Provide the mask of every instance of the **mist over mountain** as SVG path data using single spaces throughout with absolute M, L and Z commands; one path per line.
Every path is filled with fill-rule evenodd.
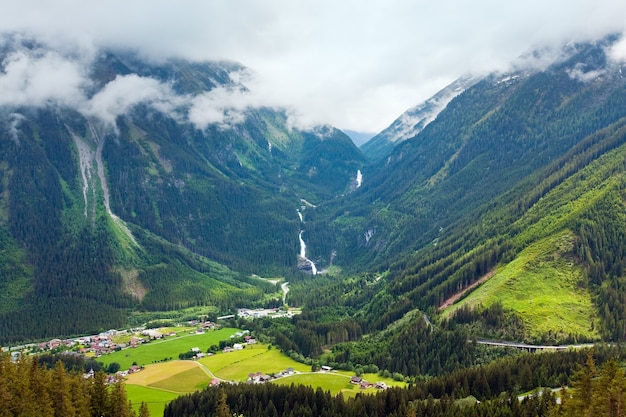
M 0 81 L 0 333 L 5 340 L 21 340 L 123 326 L 129 310 L 168 310 L 206 304 L 225 312 L 242 305 L 277 306 L 276 287 L 255 278 L 281 276 L 295 283 L 289 302 L 307 309 L 330 308 L 365 333 L 377 331 L 418 310 L 436 314 L 446 300 L 488 278 L 492 283 L 511 279 L 523 286 L 530 269 L 547 278 L 555 264 L 567 263 L 573 281 L 560 292 L 580 290 L 579 305 L 594 329 L 550 327 L 545 316 L 528 320 L 529 305 L 503 303 L 508 315 L 520 321 L 518 337 L 534 341 L 549 333 L 555 341 L 571 338 L 616 340 L 622 337 L 626 313 L 620 289 L 625 261 L 623 199 L 626 94 L 620 41 L 616 36 L 589 43 L 572 43 L 553 53 L 537 53 L 532 63 L 509 72 L 461 79 L 409 111 L 359 149 L 346 134 L 328 125 L 303 125 L 290 110 L 264 104 L 247 84 L 251 70 L 236 62 L 194 62 L 181 59 L 153 60 L 127 50 L 64 51 L 18 35 L 3 38 Z M 477 311 L 498 303 L 485 285 L 455 309 Z
M 315 126 L 304 130 L 294 127 L 287 110 L 253 106 L 248 100 L 243 65 L 227 62 L 194 63 L 177 59 L 153 63 L 127 51 L 99 51 L 90 56 L 68 54 L 19 37 L 7 37 L 4 42 L 0 86 L 2 97 L 0 220 L 2 243 L 2 336 L 8 339 L 66 334 L 124 324 L 125 308 L 165 309 L 216 303 L 226 309 L 244 301 L 253 304 L 274 288 L 251 279 L 250 275 L 296 274 L 300 263 L 299 232 L 306 228 L 298 215 L 304 200 L 313 205 L 349 191 L 366 159 L 346 135 L 330 126 Z M 44 323 L 37 319 L 44 311 L 51 318 Z M 49 84 L 50 70 L 53 77 L 59 82 Z

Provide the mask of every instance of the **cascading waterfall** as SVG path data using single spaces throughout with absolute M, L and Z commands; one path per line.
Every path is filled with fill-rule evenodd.
M 363 177 L 361 171 L 359 170 L 357 170 L 356 181 L 356 188 L 358 188 L 362 185 L 362 181 Z
M 302 238 L 303 230 L 300 230 L 299 234 L 300 252 L 299 256 L 310 268 L 312 275 L 317 275 L 317 270 L 316 266 L 313 261 L 306 257 L 306 244 Z M 304 223 L 302 214 L 298 209 L 298 213 L 301 223 Z

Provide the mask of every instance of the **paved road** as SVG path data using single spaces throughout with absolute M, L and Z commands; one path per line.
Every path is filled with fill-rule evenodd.
M 575 349 L 589 348 L 595 345 L 592 343 L 580 344 L 558 345 L 535 345 L 523 343 L 507 341 L 500 341 L 485 339 L 478 339 L 475 341 L 479 344 L 494 346 L 510 347 L 532 351 L 541 350 L 546 350 L 553 351 Z

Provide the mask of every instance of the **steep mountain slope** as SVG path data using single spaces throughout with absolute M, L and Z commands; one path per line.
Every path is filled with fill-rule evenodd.
M 332 231 L 319 230 L 334 249 L 338 264 L 348 258 L 355 271 L 366 266 L 385 275 L 368 296 L 359 291 L 359 297 L 343 302 L 361 308 L 362 322 L 370 329 L 382 329 L 416 307 L 434 313 L 446 299 L 481 279 L 505 274 L 522 288 L 536 280 L 556 279 L 555 268 L 573 263 L 568 291 L 575 293 L 578 287 L 583 289 L 578 307 L 588 310 L 590 323 L 600 316 L 600 332 L 605 339 L 622 339 L 626 315 L 621 307 L 624 257 L 621 236 L 624 229 L 623 163 L 626 138 L 626 84 L 620 64 L 606 58 L 611 39 L 593 44 L 568 45 L 566 58 L 543 70 L 489 76 L 455 98 L 419 135 L 398 145 L 387 159 L 364 172 L 364 186 L 339 208 L 329 208 Z M 531 318 L 532 302 L 524 304 L 508 303 L 500 286 L 481 307 L 500 301 L 524 320 L 525 330 L 516 336 L 537 340 L 549 331 L 555 339 L 598 337 L 598 326 L 587 325 L 583 335 L 567 322 L 572 316 L 546 324 L 545 319 Z M 568 244 L 560 245 L 544 243 L 560 237 Z M 528 250 L 544 252 L 530 257 Z M 557 313 L 557 303 L 547 310 Z
M 436 118 L 439 113 L 447 106 L 450 101 L 477 82 L 480 81 L 478 77 L 467 76 L 460 78 L 444 88 L 424 102 L 406 111 L 388 127 L 365 143 L 360 148 L 367 157 L 373 161 L 378 161 L 387 157 L 392 151 L 395 146 L 404 141 L 414 137 Z
M 239 105 L 234 100 L 245 98 L 246 88 L 236 80 L 243 67 L 233 63 L 193 63 L 177 60 L 154 63 L 140 59 L 133 53 L 108 51 L 89 62 L 88 70 L 74 71 L 83 77 L 72 95 L 52 95 L 42 102 L 23 100 L 14 104 L 6 101 L 0 112 L 0 271 L 0 335 L 3 340 L 59 335 L 123 325 L 127 308 L 168 309 L 201 304 L 224 308 L 259 302 L 278 289 L 250 277 L 251 273 L 296 275 L 298 265 L 301 198 L 316 204 L 347 191 L 365 159 L 347 136 L 332 127 L 322 126 L 308 131 L 291 128 L 285 111 Z M 5 41 L 2 75 L 11 76 L 15 63 L 28 60 L 33 67 L 44 67 L 49 60 L 66 60 L 66 67 L 79 64 L 34 42 Z M 225 108 L 216 97 L 231 101 Z

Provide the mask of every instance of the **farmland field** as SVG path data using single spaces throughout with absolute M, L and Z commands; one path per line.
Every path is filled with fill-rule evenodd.
M 350 383 L 350 377 L 342 374 L 332 373 L 310 372 L 282 378 L 276 380 L 272 382 L 278 385 L 304 385 L 309 386 L 315 389 L 319 387 L 326 391 L 330 391 L 331 394 L 338 394 L 339 392 L 355 390 L 355 394 L 360 389 L 353 384 Z
M 295 361 L 288 357 L 278 350 L 272 349 L 269 351 L 267 345 L 260 344 L 248 346 L 241 351 L 215 355 L 201 359 L 198 361 L 211 370 L 211 372 L 221 379 L 237 381 L 246 381 L 249 373 L 261 372 L 265 374 L 272 375 L 278 372 L 283 371 L 290 367 L 299 372 L 306 372 L 311 370 L 310 366 Z
M 178 359 L 178 355 L 188 351 L 194 347 L 198 347 L 202 352 L 206 352 L 211 345 L 218 344 L 223 340 L 229 340 L 230 336 L 241 330 L 234 328 L 222 328 L 222 329 L 211 331 L 201 334 L 187 334 L 175 336 L 153 341 L 140 345 L 136 348 L 129 348 L 103 356 L 97 359 L 107 365 L 113 362 L 119 363 L 122 370 L 128 369 L 135 363 L 140 366 L 161 362 L 165 360 Z
M 145 402 L 148 406 L 150 413 L 152 417 L 162 416 L 166 404 L 180 395 L 176 393 L 172 393 L 160 390 L 133 384 L 126 384 L 126 390 L 129 400 L 132 401 L 133 407 L 137 413 L 142 402 Z
M 216 344 L 221 340 L 229 339 L 238 329 L 227 328 L 202 335 L 192 335 L 166 339 L 162 341 L 149 343 L 135 349 L 126 349 L 104 357 L 108 363 L 117 361 L 129 366 L 134 360 L 139 364 L 154 363 L 145 365 L 144 370 L 128 375 L 126 382 L 128 396 L 137 410 L 142 401 L 147 403 L 153 416 L 162 415 L 165 404 L 178 396 L 205 388 L 214 377 L 227 381 L 246 382 L 249 374 L 260 372 L 271 376 L 292 367 L 297 374 L 273 380 L 272 383 L 283 385 L 300 384 L 329 391 L 333 394 L 341 393 L 347 397 L 352 397 L 361 392 L 366 393 L 376 393 L 374 387 L 363 391 L 359 386 L 349 383 L 352 373 L 342 371 L 334 372 L 311 372 L 310 366 L 295 361 L 278 350 L 263 344 L 247 345 L 242 350 L 228 353 L 220 353 L 197 360 L 175 360 L 160 361 L 164 357 L 178 357 L 178 353 L 187 351 L 192 347 L 199 347 L 202 351 L 212 344 Z M 388 385 L 406 385 L 387 378 L 383 378 L 376 374 L 368 374 L 362 376 L 371 382 L 383 381 Z
M 209 375 L 200 367 L 196 367 L 177 373 L 159 381 L 154 382 L 150 387 L 179 392 L 192 392 L 203 389 L 208 385 L 209 379 Z

